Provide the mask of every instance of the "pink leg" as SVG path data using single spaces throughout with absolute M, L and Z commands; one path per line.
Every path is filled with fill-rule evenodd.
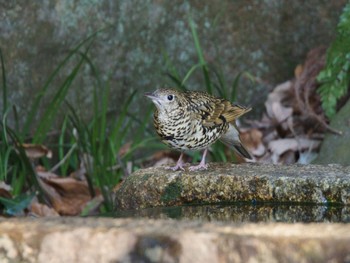
M 183 156 L 183 154 L 182 152 L 175 166 L 171 167 L 166 167 L 166 169 L 169 169 L 175 171 L 179 169 L 183 170 L 183 171 L 185 170 L 183 166 L 184 164 L 182 160 Z
M 208 150 L 206 148 L 203 153 L 201 161 L 199 165 L 189 167 L 190 172 L 191 171 L 194 171 L 202 169 L 206 170 L 208 167 L 209 166 L 205 163 L 206 155 Z

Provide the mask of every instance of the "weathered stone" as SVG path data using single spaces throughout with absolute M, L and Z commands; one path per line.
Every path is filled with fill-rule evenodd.
M 263 203 L 253 204 L 249 202 L 237 202 L 231 203 L 204 205 L 192 205 L 165 207 L 157 207 L 133 210 L 117 210 L 110 215 L 119 218 L 125 218 L 129 217 L 138 218 L 161 219 L 199 220 L 205 222 L 219 221 L 223 222 L 246 223 L 252 222 L 257 223 L 263 222 L 268 223 L 275 222 L 294 223 L 298 222 L 305 223 L 317 222 L 340 223 L 350 223 L 350 206 L 340 206 L 318 205 L 302 204 L 304 205 L 273 203 Z
M 291 165 L 287 166 L 266 164 L 225 164 L 211 163 L 209 170 L 194 172 L 172 171 L 161 168 L 151 168 L 139 170 L 126 179 L 116 194 L 116 209 L 136 209 L 149 207 L 191 204 L 202 204 L 226 202 L 253 201 L 326 204 L 335 204 L 350 205 L 350 167 L 345 167 L 338 165 Z
M 202 223 L 197 221 L 147 220 L 88 218 L 71 218 L 49 219 L 0 219 L 0 262 L 96 262 L 192 262 L 211 263 L 224 262 L 350 262 L 350 224 L 344 224 L 241 224 L 215 223 Z
M 34 98 L 54 70 L 73 47 L 96 31 L 104 28 L 106 29 L 97 35 L 87 54 L 98 71 L 100 81 L 107 81 L 112 90 L 109 95 L 114 102 L 123 101 L 130 93 L 130 89 L 141 90 L 151 90 L 159 86 L 174 84 L 164 74 L 171 62 L 183 77 L 192 66 L 198 64 L 198 59 L 188 22 L 190 14 L 197 25 L 198 33 L 205 57 L 210 65 L 219 66 L 229 88 L 239 72 L 248 71 L 260 81 L 254 86 L 247 79 L 239 89 L 239 101 L 243 104 L 255 105 L 264 103 L 260 96 L 254 96 L 257 91 L 266 93 L 270 86 L 290 78 L 293 74 L 295 66 L 302 62 L 309 50 L 320 45 L 328 45 L 335 35 L 339 16 L 347 0 L 328 1 L 324 0 L 295 1 L 281 0 L 237 0 L 205 1 L 201 0 L 187 1 L 156 1 L 144 0 L 114 1 L 78 0 L 74 1 L 62 0 L 39 0 L 35 1 L 0 1 L 0 45 L 5 61 L 9 101 L 18 105 L 18 117 L 22 122 Z M 93 90 L 96 85 L 95 73 L 86 62 L 73 83 L 68 100 L 86 115 L 92 107 Z M 78 55 L 63 68 L 49 89 L 48 94 L 52 95 L 72 69 L 74 63 L 82 56 Z M 202 75 L 200 70 L 188 81 L 191 88 L 199 89 L 203 87 Z M 50 96 L 46 96 L 41 110 L 45 112 L 45 105 L 50 103 Z M 114 103 L 111 110 L 117 110 L 118 103 Z
M 343 106 L 339 112 L 335 115 L 330 124 L 330 126 L 334 129 L 342 132 L 342 135 L 332 134 L 334 133 L 328 133 L 322 143 L 318 158 L 313 163 L 322 164 L 336 163 L 344 165 L 350 165 L 350 149 L 349 151 L 350 143 L 350 101 Z M 350 197 L 349 192 L 347 199 Z

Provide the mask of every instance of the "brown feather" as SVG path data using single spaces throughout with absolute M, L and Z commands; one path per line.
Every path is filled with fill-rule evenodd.
M 236 119 L 243 115 L 251 110 L 251 108 L 247 108 L 237 104 L 233 104 L 225 99 L 219 99 L 210 95 L 206 93 L 200 92 L 188 92 L 187 94 L 189 99 L 191 103 L 191 109 L 194 113 L 194 118 L 201 118 L 203 121 L 203 126 L 210 127 L 224 123 L 222 122 L 234 123 Z

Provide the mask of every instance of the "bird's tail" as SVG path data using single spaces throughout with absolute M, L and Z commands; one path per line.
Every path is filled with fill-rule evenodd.
M 220 141 L 222 142 L 243 157 L 247 159 L 252 159 L 251 155 L 250 154 L 245 148 L 242 144 L 240 139 L 239 132 L 235 126 L 236 125 L 230 124 L 228 131 L 223 135 L 221 136 Z

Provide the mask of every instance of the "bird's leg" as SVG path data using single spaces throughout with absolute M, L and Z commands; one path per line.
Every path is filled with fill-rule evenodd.
M 175 166 L 171 167 L 166 167 L 166 169 L 169 169 L 175 171 L 179 169 L 183 170 L 183 171 L 185 170 L 183 166 L 184 164 L 182 160 L 183 156 L 183 154 L 182 152 Z
M 203 153 L 202 158 L 199 165 L 189 167 L 190 172 L 191 171 L 194 171 L 202 169 L 204 169 L 204 170 L 208 168 L 208 166 L 205 162 L 206 156 L 208 149 L 206 148 Z

